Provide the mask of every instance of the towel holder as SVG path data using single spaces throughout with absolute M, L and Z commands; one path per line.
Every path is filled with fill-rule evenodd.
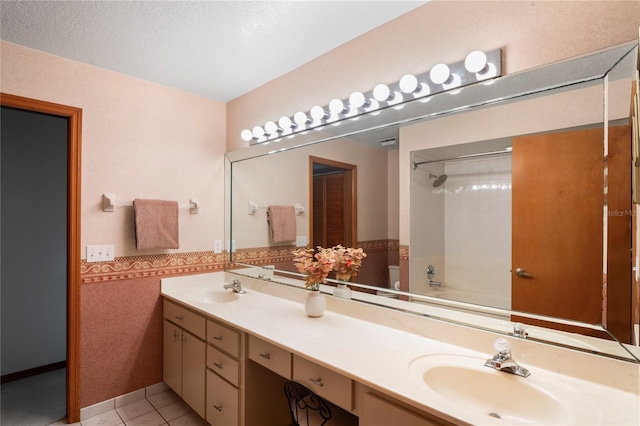
M 105 212 L 113 212 L 116 206 L 133 206 L 133 200 L 116 201 L 116 196 L 112 193 L 104 193 L 102 196 L 102 210 Z M 179 204 L 178 206 L 182 209 L 189 208 L 191 214 L 198 214 L 200 205 L 198 199 L 194 199 L 190 199 L 188 204 Z
M 250 215 L 254 215 L 257 210 L 260 209 L 266 209 L 269 207 L 265 206 L 258 206 L 255 202 L 251 201 L 249 201 L 248 206 L 248 214 Z M 304 213 L 305 209 L 303 206 L 298 203 L 295 203 L 294 206 L 295 213 L 298 217 Z

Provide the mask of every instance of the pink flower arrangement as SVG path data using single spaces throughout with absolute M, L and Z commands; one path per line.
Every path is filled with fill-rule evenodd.
M 305 286 L 313 290 L 319 290 L 319 284 L 326 282 L 326 278 L 331 271 L 336 271 L 336 279 L 343 281 L 347 281 L 355 274 L 362 263 L 362 259 L 366 256 L 362 248 L 346 248 L 340 245 L 330 248 L 323 248 L 318 246 L 315 255 L 313 249 L 298 249 L 293 251 L 294 259 L 298 271 L 306 275 Z
M 335 260 L 333 267 L 333 269 L 336 273 L 336 279 L 342 281 L 349 281 L 353 275 L 355 275 L 362 263 L 362 259 L 366 256 L 362 248 L 346 248 L 340 245 L 338 245 L 332 248 Z

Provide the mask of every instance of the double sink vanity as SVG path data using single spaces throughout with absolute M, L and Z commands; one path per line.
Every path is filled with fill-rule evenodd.
M 237 275 L 228 271 L 163 279 L 161 293 L 164 299 L 164 379 L 189 405 L 212 425 L 253 425 L 290 424 L 289 411 L 283 388 L 287 379 L 299 382 L 332 404 L 336 424 L 376 425 L 525 424 L 640 424 L 640 368 L 637 364 L 508 336 L 503 338 L 511 347 L 512 358 L 531 373 L 527 378 L 484 365 L 498 353 L 493 346 L 498 334 L 404 312 L 397 308 L 406 302 L 395 300 L 396 308 L 390 309 L 327 295 L 327 310 L 321 318 L 306 316 L 303 303 L 307 290 L 300 288 Z M 245 293 L 240 294 L 228 285 L 238 278 Z

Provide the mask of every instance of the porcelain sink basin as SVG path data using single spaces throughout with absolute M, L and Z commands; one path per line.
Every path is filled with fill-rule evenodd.
M 211 287 L 195 289 L 185 294 L 185 298 L 193 302 L 217 304 L 215 303 L 227 303 L 239 300 L 241 296 L 231 290 L 224 289 L 222 285 L 218 287 Z
M 420 383 L 434 397 L 454 406 L 456 410 L 463 410 L 474 417 L 474 423 L 492 422 L 491 418 L 498 424 L 563 424 L 598 424 L 600 419 L 600 414 L 591 403 L 571 388 L 555 380 L 542 376 L 534 371 L 526 378 L 494 370 L 484 366 L 485 359 L 476 357 L 455 355 L 432 355 L 415 358 L 409 365 L 409 372 L 412 378 Z

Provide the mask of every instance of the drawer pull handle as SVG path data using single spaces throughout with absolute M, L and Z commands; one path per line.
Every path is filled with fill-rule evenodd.
M 183 315 L 177 316 L 176 314 L 175 318 L 180 321 L 182 321 L 184 317 Z
M 218 412 L 222 412 L 222 405 L 213 405 L 213 409 L 214 407 Z
M 213 362 L 214 366 L 220 369 L 222 369 L 222 365 L 223 366 L 222 362 L 214 362 L 214 364 Z
M 259 356 L 265 358 L 265 359 L 270 360 L 271 358 L 270 353 L 266 352 L 268 353 L 259 353 Z
M 324 385 L 322 382 L 321 376 L 316 379 L 310 376 L 309 375 L 308 380 L 321 387 L 325 386 Z
M 222 341 L 223 337 L 224 336 L 213 336 L 213 339 L 218 341 Z

